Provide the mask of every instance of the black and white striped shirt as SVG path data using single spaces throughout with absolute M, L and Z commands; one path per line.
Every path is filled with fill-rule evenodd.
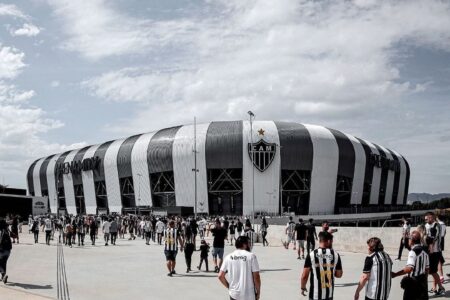
M 309 298 L 316 300 L 327 300 L 333 298 L 334 286 L 335 271 L 342 270 L 342 265 L 340 257 L 338 253 L 332 249 L 319 248 L 312 251 L 306 257 L 304 268 L 310 268 L 310 285 Z
M 168 227 L 164 232 L 165 246 L 165 251 L 177 251 L 178 249 L 178 231 L 176 228 L 172 228 Z
M 366 257 L 363 272 L 364 273 L 370 274 L 369 280 L 367 284 L 366 291 L 366 298 L 376 300 L 386 300 L 388 299 L 391 287 L 391 281 L 392 261 L 388 254 L 383 251 L 378 251 L 380 252 L 375 252 Z
M 415 245 L 410 251 L 408 257 L 407 264 L 405 264 L 409 267 L 413 268 L 413 272 L 409 274 L 412 277 L 417 277 L 421 275 L 426 274 L 426 272 L 429 267 L 429 257 L 428 255 L 421 245 Z

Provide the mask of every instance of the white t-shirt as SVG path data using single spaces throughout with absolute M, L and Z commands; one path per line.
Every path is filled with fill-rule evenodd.
M 110 229 L 111 223 L 109 221 L 105 221 L 103 224 L 103 233 L 108 234 L 110 233 Z
M 51 231 L 52 229 L 52 223 L 50 219 L 46 219 L 45 222 L 45 231 Z
M 255 300 L 255 288 L 253 280 L 253 275 L 252 273 L 261 271 L 260 270 L 256 255 L 247 251 L 238 249 L 226 256 L 220 270 L 227 273 L 229 285 L 229 294 L 233 299 L 240 300 Z
M 158 221 L 155 226 L 156 226 L 156 232 L 159 233 L 163 233 L 165 226 L 165 225 L 162 221 Z
M 445 237 L 446 233 L 446 226 L 444 222 L 442 221 L 438 221 L 439 224 L 441 228 L 441 237 Z

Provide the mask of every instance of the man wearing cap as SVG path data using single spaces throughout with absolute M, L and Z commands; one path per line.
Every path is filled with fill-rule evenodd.
M 239 236 L 235 242 L 236 250 L 225 257 L 219 273 L 218 278 L 223 285 L 227 288 L 229 292 L 230 300 L 258 300 L 260 297 L 261 287 L 260 270 L 257 258 L 255 254 L 250 252 L 249 239 L 245 236 Z M 228 274 L 228 279 L 227 281 L 226 274 Z

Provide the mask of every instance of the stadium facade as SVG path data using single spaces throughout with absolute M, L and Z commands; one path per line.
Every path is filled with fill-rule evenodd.
M 29 168 L 27 178 L 29 193 L 34 196 L 48 196 L 52 212 L 61 207 L 71 214 L 84 213 L 93 214 L 100 210 L 119 213 L 136 207 L 158 209 L 178 207 L 194 207 L 197 186 L 197 213 L 251 215 L 253 199 L 255 200 L 255 211 L 274 214 L 288 212 L 304 215 L 309 214 L 328 214 L 339 213 L 350 207 L 386 207 L 406 204 L 410 173 L 408 161 L 398 152 L 336 130 L 314 125 L 301 124 L 292 122 L 254 121 L 251 130 L 249 121 L 228 121 L 200 124 L 195 127 L 196 133 L 194 139 L 194 125 L 178 126 L 107 142 L 41 158 L 33 162 Z

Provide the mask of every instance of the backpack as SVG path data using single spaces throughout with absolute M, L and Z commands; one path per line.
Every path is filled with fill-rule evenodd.
M 1 241 L 0 242 L 0 248 L 4 250 L 10 250 L 12 249 L 12 245 L 10 236 L 8 232 L 8 230 L 4 230 L 0 232 Z

